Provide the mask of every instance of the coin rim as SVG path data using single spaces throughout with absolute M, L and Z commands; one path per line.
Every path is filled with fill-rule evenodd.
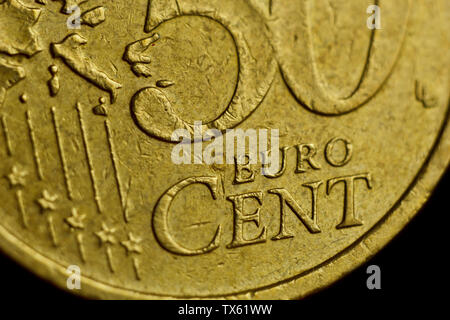
M 82 275 L 82 290 L 70 291 L 66 285 L 67 277 L 66 268 L 35 250 L 9 232 L 4 226 L 0 225 L 0 250 L 24 267 L 62 289 L 86 298 L 101 299 L 222 299 L 230 298 L 247 299 L 295 299 L 302 298 L 327 287 L 364 263 L 382 249 L 420 210 L 428 199 L 435 187 L 450 165 L 450 128 L 449 124 L 450 104 L 447 108 L 440 131 L 427 158 L 412 183 L 392 208 L 368 231 L 348 247 L 326 261 L 311 269 L 299 274 L 293 279 L 284 280 L 279 283 L 258 289 L 248 290 L 242 293 L 223 295 L 214 295 L 194 297 L 178 297 L 148 294 L 105 284 Z

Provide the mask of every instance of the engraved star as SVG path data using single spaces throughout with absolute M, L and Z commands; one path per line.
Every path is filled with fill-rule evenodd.
M 39 199 L 37 201 L 43 211 L 48 210 L 52 210 L 52 211 L 56 209 L 56 205 L 55 203 L 59 196 L 50 194 L 47 190 L 44 190 L 42 194 L 42 197 Z
M 129 233 L 128 238 L 130 240 L 122 241 L 121 244 L 126 248 L 127 252 L 127 256 L 128 255 L 132 253 L 141 254 L 142 252 L 142 247 L 140 244 L 142 241 L 142 239 L 134 236 L 133 235 L 132 233 Z
M 72 230 L 79 229 L 84 229 L 85 227 L 83 220 L 85 219 L 86 215 L 80 215 L 80 214 L 76 208 L 72 208 L 72 216 L 65 219 L 65 221 L 69 226 Z
M 29 174 L 28 173 L 25 169 L 18 165 L 14 165 L 11 172 L 7 177 L 12 187 L 19 186 L 23 187 L 26 183 L 25 177 Z
M 104 222 L 102 225 L 102 230 L 98 232 L 95 233 L 95 234 L 99 239 L 101 243 L 101 245 L 114 244 L 118 243 L 117 242 L 115 237 L 114 234 L 116 231 L 116 229 L 114 228 L 109 228 Z

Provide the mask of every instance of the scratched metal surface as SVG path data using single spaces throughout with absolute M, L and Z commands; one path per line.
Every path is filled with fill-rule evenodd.
M 90 1 L 28 1 L 8 0 L 0 2 L 0 177 L 0 248 L 12 257 L 61 288 L 66 288 L 67 266 L 78 265 L 82 272 L 82 295 L 93 298 L 275 298 L 282 299 L 302 297 L 327 286 L 368 259 L 389 241 L 420 209 L 447 168 L 450 154 L 448 123 L 449 71 L 448 2 L 441 0 L 428 5 L 423 1 L 377 1 L 382 10 L 382 30 L 369 30 L 366 26 L 366 1 L 211 0 Z M 279 173 L 270 178 L 259 174 L 261 165 L 250 166 L 250 173 L 232 164 L 175 165 L 171 160 L 171 133 L 177 129 L 193 130 L 193 121 L 203 121 L 203 129 L 279 129 L 282 154 Z M 80 5 L 81 29 L 68 29 L 69 7 Z

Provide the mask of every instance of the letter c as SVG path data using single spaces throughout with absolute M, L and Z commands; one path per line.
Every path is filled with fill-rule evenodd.
M 213 198 L 216 199 L 218 191 L 218 177 L 192 177 L 184 180 L 171 187 L 159 200 L 154 209 L 152 222 L 153 230 L 157 240 L 161 246 L 170 252 L 178 255 L 191 256 L 204 254 L 212 251 L 218 248 L 221 234 L 221 226 L 219 225 L 213 238 L 208 245 L 199 249 L 189 249 L 176 242 L 170 233 L 168 224 L 169 216 L 169 211 L 172 203 L 177 194 L 183 189 L 194 184 L 205 184 L 209 189 Z

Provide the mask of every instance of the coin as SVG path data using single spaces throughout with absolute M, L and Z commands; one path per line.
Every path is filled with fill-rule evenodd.
M 449 3 L 441 0 L 428 4 L 407 0 L 366 2 L 362 1 L 214 0 L 178 0 L 128 1 L 73 0 L 49 1 L 3 0 L 0 4 L 0 140 L 1 164 L 0 248 L 27 268 L 61 288 L 89 298 L 166 299 L 229 298 L 252 299 L 288 299 L 304 297 L 327 286 L 366 261 L 394 237 L 422 207 L 450 162 L 448 117 L 449 95 L 448 25 Z

